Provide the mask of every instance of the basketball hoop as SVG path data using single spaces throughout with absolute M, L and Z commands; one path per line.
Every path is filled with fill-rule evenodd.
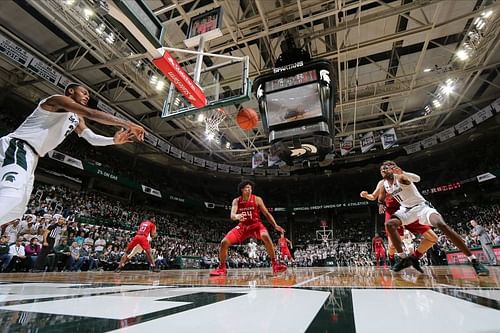
M 219 126 L 222 121 L 227 117 L 227 115 L 226 111 L 222 108 L 217 108 L 212 110 L 208 111 L 207 115 L 204 121 L 205 123 L 205 133 L 208 139 L 210 140 L 214 138 L 218 137 L 219 131 Z

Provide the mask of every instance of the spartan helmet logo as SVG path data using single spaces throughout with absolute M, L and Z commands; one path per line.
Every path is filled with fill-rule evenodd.
M 16 174 L 17 176 L 18 172 L 7 172 L 2 176 L 1 181 L 7 181 L 13 183 L 15 180 L 16 179 L 15 176 Z
M 329 85 L 331 81 L 330 78 L 330 74 L 328 70 L 322 69 L 324 70 L 320 70 L 320 76 L 321 80 L 327 82 Z
M 260 84 L 257 90 L 256 97 L 257 95 L 257 99 L 260 99 L 263 95 L 263 93 L 262 84 Z

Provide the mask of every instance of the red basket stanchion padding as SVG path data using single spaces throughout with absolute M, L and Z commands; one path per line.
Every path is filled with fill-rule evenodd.
M 165 51 L 162 57 L 154 59 L 152 61 L 161 71 L 172 84 L 174 84 L 178 91 L 196 108 L 201 108 L 207 105 L 207 99 L 202 89 L 183 69 L 179 64 L 171 55 L 168 51 Z

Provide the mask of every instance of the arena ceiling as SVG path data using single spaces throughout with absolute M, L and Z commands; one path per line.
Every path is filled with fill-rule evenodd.
M 498 37 L 500 30 L 500 5 L 494 0 L 413 0 L 199 0 L 146 0 L 145 2 L 166 28 L 164 46 L 182 48 L 190 18 L 220 6 L 224 9 L 222 36 L 207 42 L 205 52 L 250 57 L 250 80 L 270 71 L 281 53 L 280 45 L 286 34 L 293 36 L 297 45 L 308 51 L 314 59 L 328 59 L 333 62 L 338 86 L 336 114 L 336 150 L 341 138 L 351 134 L 356 138 L 370 131 L 377 133 L 395 127 L 400 145 L 415 142 L 449 127 L 482 108 L 500 95 L 500 54 Z M 238 166 L 250 166 L 252 153 L 268 150 L 268 142 L 260 123 L 258 128 L 249 132 L 242 131 L 235 123 L 236 107 L 226 107 L 229 116 L 219 128 L 231 148 L 206 140 L 203 126 L 190 117 L 167 120 L 160 117 L 166 90 L 159 93 L 149 82 L 151 65 L 144 51 L 134 38 L 117 33 L 111 42 L 89 23 L 96 19 L 113 29 L 113 21 L 94 13 L 89 17 L 70 9 L 74 6 L 96 2 L 88 0 L 15 0 L 0 2 L 0 33 L 22 45 L 30 52 L 43 58 L 69 78 L 80 81 L 89 86 L 96 97 L 144 125 L 151 132 L 184 151 L 205 159 Z M 14 93 L 34 101 L 51 94 L 61 92 L 57 88 L 0 56 L 0 82 L 3 94 Z M 184 162 L 172 159 L 145 145 L 131 145 L 121 148 L 157 162 L 170 165 Z M 173 52 L 178 61 L 187 68 L 193 64 L 193 55 Z M 357 160 L 365 157 L 359 154 L 336 159 Z M 252 99 L 243 105 L 256 108 L 256 101 Z

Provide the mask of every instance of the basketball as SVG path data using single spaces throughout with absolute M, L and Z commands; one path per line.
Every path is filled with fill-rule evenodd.
M 240 109 L 237 115 L 236 120 L 236 121 L 238 125 L 241 129 L 248 130 L 256 127 L 257 124 L 259 119 L 258 115 L 256 111 L 250 108 L 246 107 Z

